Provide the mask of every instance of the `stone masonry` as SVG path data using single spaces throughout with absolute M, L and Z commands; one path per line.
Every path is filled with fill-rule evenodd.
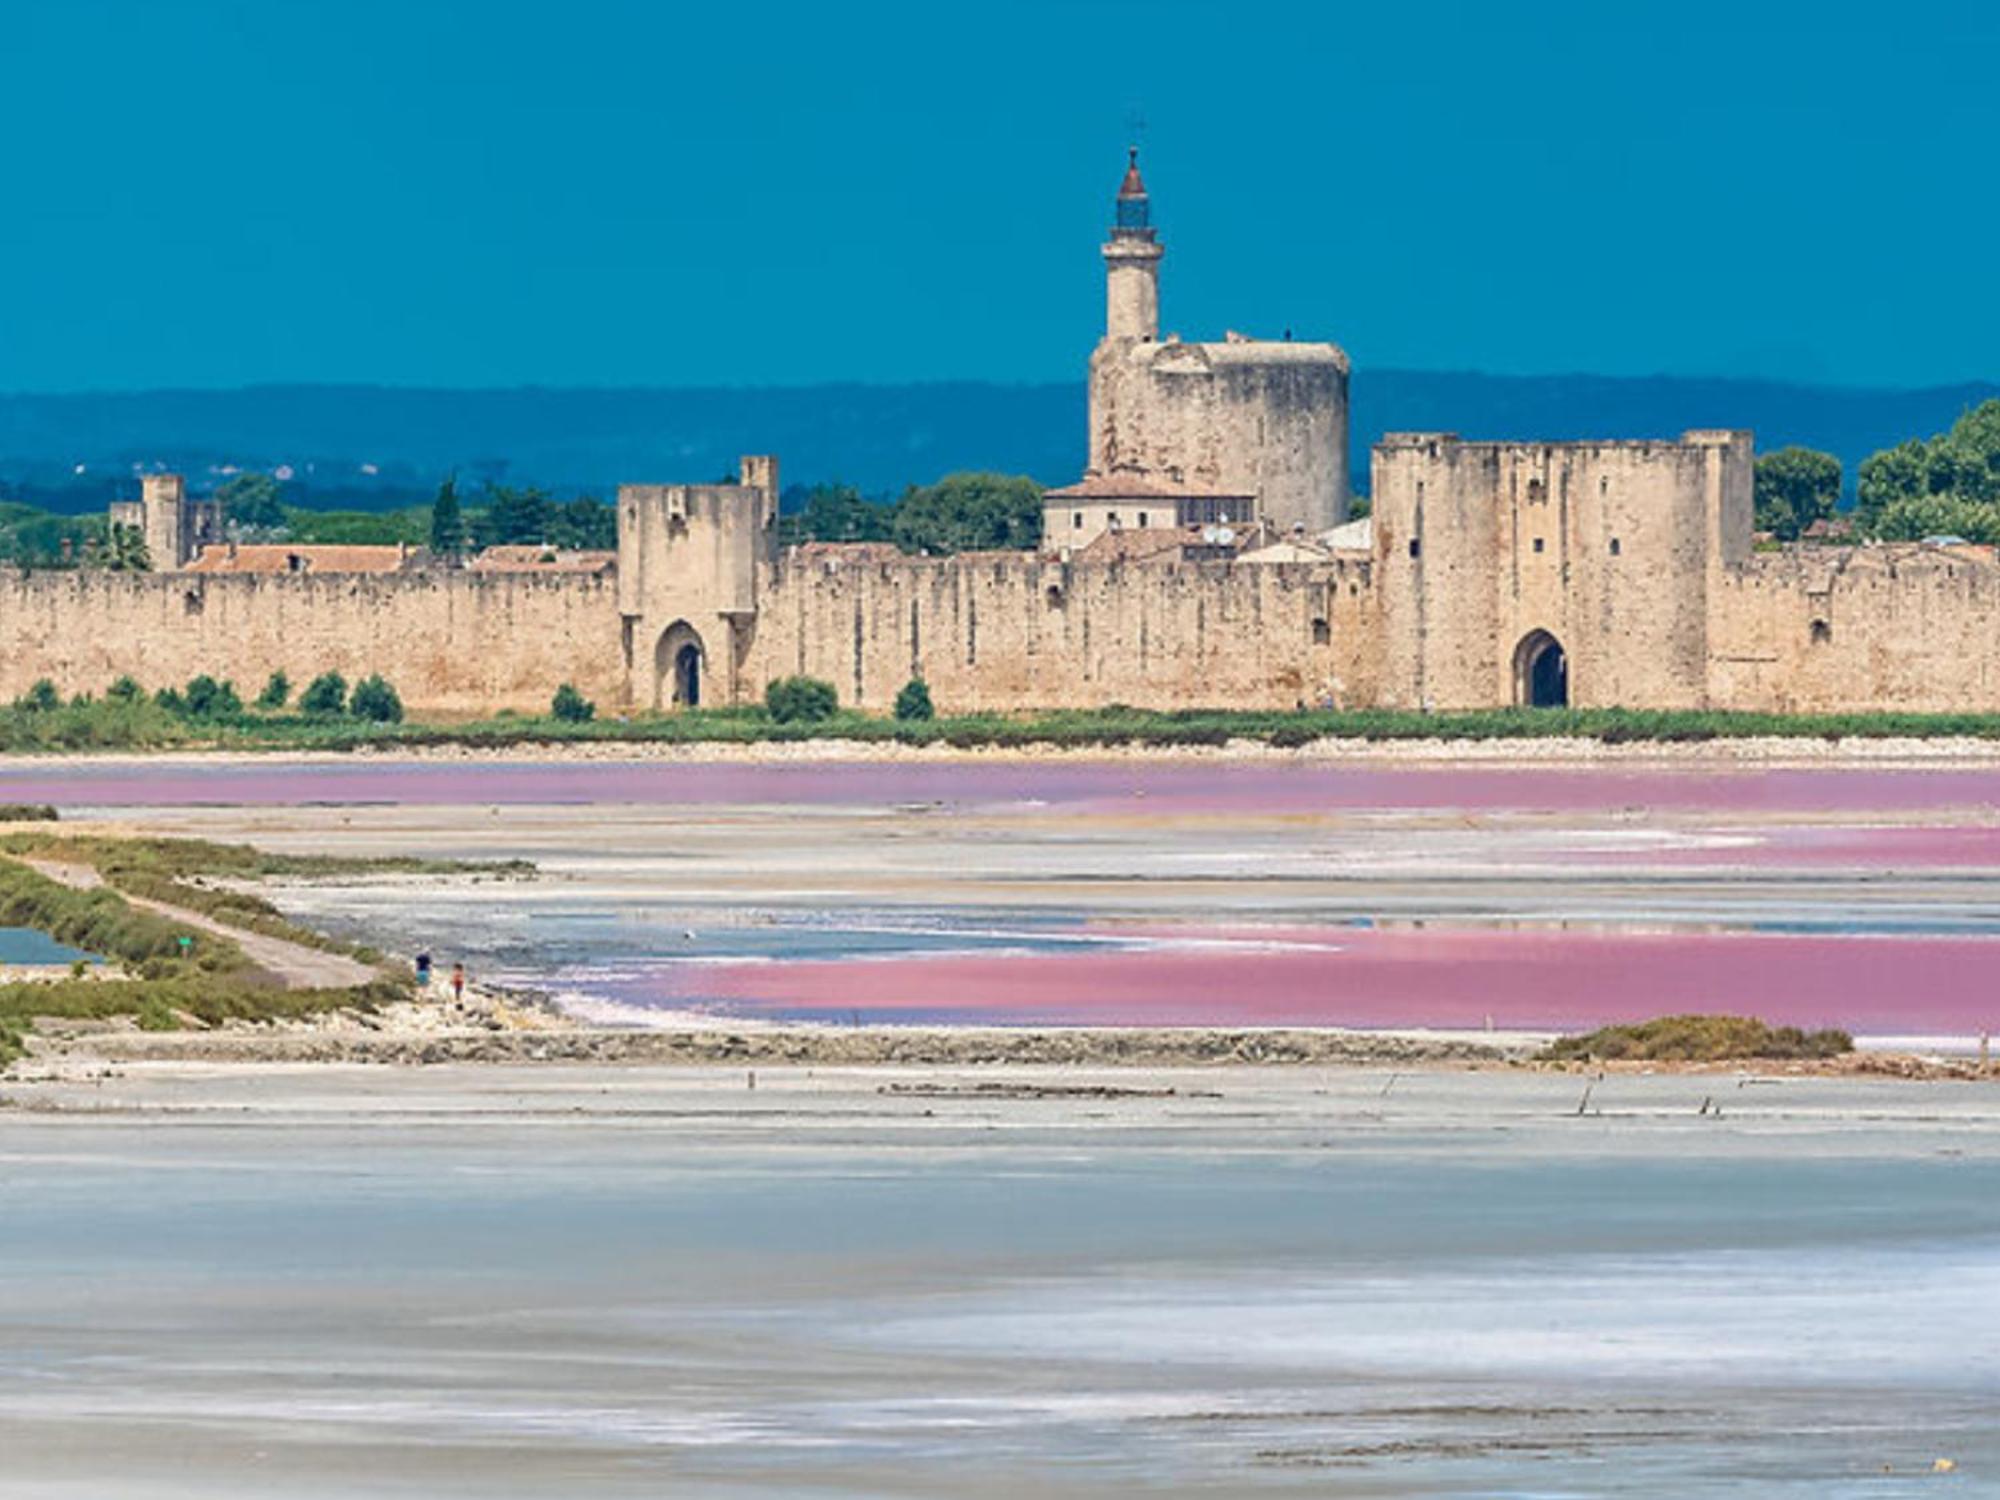
M 1444 433 L 1389 434 L 1374 450 L 1372 537 L 1363 551 L 1325 533 L 1347 512 L 1347 359 L 1334 344 L 1237 339 L 1201 344 L 1158 338 L 1159 247 L 1135 156 L 1120 191 L 1105 260 L 1107 327 L 1091 363 L 1090 471 L 1049 503 L 1065 534 L 1041 551 L 910 557 L 883 546 L 777 546 L 778 463 L 747 457 L 734 484 L 621 487 L 617 563 L 543 572 L 413 561 L 407 572 L 199 575 L 182 567 L 220 527 L 174 476 L 156 476 L 113 517 L 143 528 L 158 572 L 51 571 L 0 576 L 0 692 L 12 696 L 44 676 L 65 693 L 97 692 L 127 673 L 151 690 L 207 671 L 252 693 L 268 674 L 384 673 L 417 710 L 540 709 L 566 680 L 612 711 L 753 702 L 772 678 L 801 672 L 833 682 L 843 703 L 884 711 L 911 677 L 924 678 L 943 712 L 1107 705 L 1291 708 L 1302 704 L 1450 709 L 1536 703 L 1786 710 L 2000 710 L 2000 563 L 1991 547 L 1905 544 L 1752 551 L 1752 437 L 1745 431 L 1692 431 L 1675 440 L 1563 443 L 1475 442 Z M 1232 524 L 1245 506 L 1288 545 L 1216 561 L 1087 542 L 1117 525 L 1213 523 L 1226 505 Z

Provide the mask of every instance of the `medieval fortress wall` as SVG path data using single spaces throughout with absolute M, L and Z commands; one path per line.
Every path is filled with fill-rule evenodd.
M 1246 567 L 1218 564 L 1073 566 L 1027 554 L 983 554 L 949 560 L 853 561 L 807 553 L 788 558 L 777 572 L 750 651 L 747 675 L 752 682 L 800 672 L 834 682 L 844 702 L 885 710 L 908 679 L 921 676 L 940 705 L 954 711 L 1047 707 L 1228 705 L 1277 708 L 1369 697 L 1373 599 L 1366 562 Z
M 276 671 L 283 670 L 297 689 L 323 671 L 340 670 L 350 682 L 375 671 L 387 677 L 412 707 L 471 712 L 503 707 L 546 709 L 555 684 L 568 679 L 608 704 L 621 701 L 625 683 L 615 593 L 608 581 L 476 575 L 458 571 L 390 575 L 226 576 L 69 570 L 0 577 L 0 694 L 10 699 L 45 677 L 67 695 L 102 692 L 121 675 L 131 675 L 149 690 L 180 685 L 199 672 L 234 680 L 247 699 Z
M 1374 450 L 1370 536 L 1330 530 L 1347 511 L 1348 360 L 1335 345 L 1236 338 L 1203 344 L 1158 337 L 1158 245 L 1135 161 L 1120 191 L 1107 262 L 1107 328 L 1091 362 L 1090 468 L 1075 494 L 1117 497 L 1086 509 L 1091 530 L 1035 552 L 909 558 L 881 546 L 776 547 L 777 462 L 749 457 L 735 485 L 628 485 L 619 492 L 616 574 L 419 567 L 345 572 L 334 548 L 275 575 L 186 568 L 222 519 L 163 476 L 112 517 L 141 529 L 160 572 L 55 571 L 0 577 L 0 694 L 14 696 L 44 676 L 66 693 L 97 692 L 127 673 L 152 690 L 206 671 L 253 693 L 269 673 L 384 673 L 419 710 L 540 709 L 566 680 L 611 711 L 754 701 L 771 678 L 800 672 L 832 681 L 844 703 L 886 710 L 905 681 L 921 676 L 944 711 L 1104 705 L 1288 707 L 1306 704 L 1454 709 L 1529 703 L 1796 710 L 2000 708 L 2000 565 L 1990 547 L 1907 545 L 1752 552 L 1752 438 L 1742 431 L 1696 431 L 1670 441 L 1492 444 L 1437 433 L 1391 434 Z M 1193 519 L 1239 518 L 1248 498 L 1260 543 Z

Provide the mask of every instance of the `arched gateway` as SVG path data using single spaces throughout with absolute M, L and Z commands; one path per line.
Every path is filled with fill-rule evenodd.
M 1518 705 L 1532 707 L 1566 707 L 1570 701 L 1566 655 L 1559 641 L 1547 631 L 1536 628 L 1521 640 L 1514 655 L 1515 700 Z
M 700 706 L 706 655 L 700 635 L 683 619 L 674 623 L 661 636 L 656 646 L 654 708 L 693 708 Z

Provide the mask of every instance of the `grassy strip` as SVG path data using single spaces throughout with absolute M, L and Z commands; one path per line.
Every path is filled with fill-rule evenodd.
M 204 878 L 253 878 L 481 869 L 519 870 L 519 865 L 476 867 L 441 861 L 276 855 L 246 847 L 194 840 L 128 839 L 21 832 L 0 836 L 0 871 L 0 925 L 33 927 L 64 943 L 118 961 L 131 977 L 0 984 L 0 1067 L 19 1057 L 36 1018 L 104 1019 L 130 1016 L 146 1029 L 175 1029 L 189 1019 L 212 1026 L 230 1020 L 282 1020 L 342 1009 L 370 1010 L 408 994 L 408 978 L 394 974 L 349 988 L 286 990 L 253 963 L 237 944 L 217 934 L 196 930 L 130 904 L 127 893 L 198 911 L 227 923 L 379 963 L 380 957 L 291 922 L 260 896 L 201 883 Z M 74 888 L 16 861 L 25 856 L 94 867 L 107 884 L 89 889 Z
M 1844 1031 L 1828 1029 L 1809 1032 L 1788 1025 L 1774 1028 L 1755 1018 L 1700 1014 L 1663 1017 L 1641 1023 L 1608 1026 L 1584 1035 L 1560 1038 L 1541 1054 L 1547 1061 L 1604 1061 L 1627 1060 L 1706 1062 L 1823 1059 L 1844 1055 L 1855 1050 L 1852 1036 Z
M 133 908 L 117 891 L 104 887 L 78 890 L 11 860 L 0 860 L 0 925 L 33 928 L 76 948 L 117 960 L 146 981 L 203 976 L 241 980 L 258 972 L 236 944 L 210 933 L 192 932 L 164 917 Z M 184 953 L 180 942 L 183 935 L 193 939 Z
M 380 963 L 383 955 L 371 948 L 348 944 L 287 919 L 275 905 L 254 893 L 206 883 L 215 880 L 257 880 L 273 878 L 353 878 L 367 875 L 476 873 L 518 876 L 534 871 L 527 861 L 474 863 L 405 857 L 349 857 L 274 854 L 248 846 L 191 839 L 131 838 L 25 832 L 0 835 L 0 853 L 88 866 L 122 893 L 196 911 L 232 926 L 327 951 L 347 953 L 365 962 Z
M 848 710 L 816 723 L 776 723 L 759 706 L 576 721 L 503 713 L 476 721 L 378 724 L 347 718 L 245 712 L 229 719 L 191 720 L 142 704 L 99 701 L 44 710 L 0 708 L 0 750 L 187 749 L 338 751 L 445 745 L 491 748 L 560 743 L 777 743 L 811 741 L 989 748 L 1022 747 L 1219 746 L 1238 740 L 1295 748 L 1321 739 L 1489 741 L 1576 738 L 1607 743 L 1685 743 L 1760 737 L 1821 740 L 1956 737 L 2000 740 L 2000 713 L 1905 713 L 1786 714 L 1713 710 L 1499 709 L 1436 713 L 1380 709 L 1277 711 L 1202 709 L 1156 711 L 1114 706 L 1101 709 L 965 714 L 912 723 Z

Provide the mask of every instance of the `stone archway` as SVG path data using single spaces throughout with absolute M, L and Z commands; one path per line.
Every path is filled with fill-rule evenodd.
M 1567 707 L 1569 703 L 1569 685 L 1566 653 L 1558 640 L 1546 630 L 1537 629 L 1528 633 L 1515 649 L 1513 666 L 1516 704 L 1529 707 Z
M 699 633 L 683 619 L 674 623 L 660 637 L 655 650 L 655 674 L 653 706 L 657 709 L 682 709 L 699 707 L 702 701 L 706 664 L 704 647 Z

